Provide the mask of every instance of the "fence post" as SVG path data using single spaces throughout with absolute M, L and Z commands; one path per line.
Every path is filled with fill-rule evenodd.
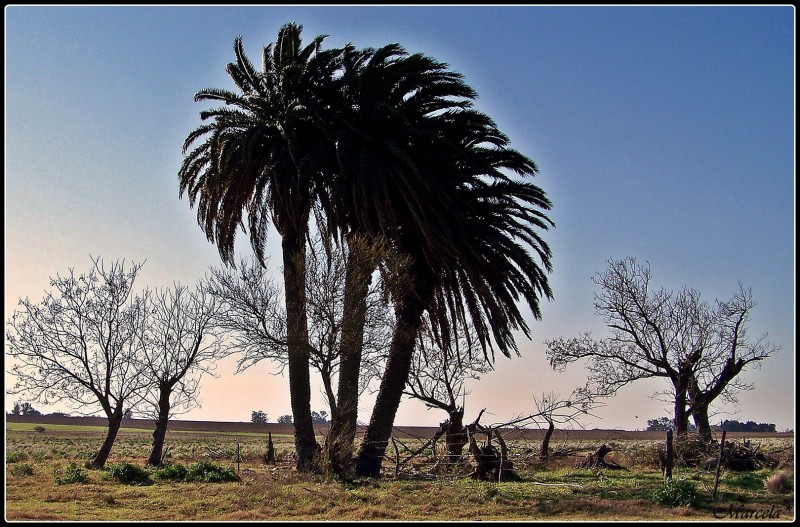
M 666 445 L 664 475 L 664 479 L 666 483 L 672 478 L 673 458 L 673 434 L 672 430 L 668 430 L 666 437 Z
M 719 479 L 720 475 L 721 463 L 723 455 L 724 446 L 725 442 L 726 432 L 723 429 L 720 443 L 720 447 L 718 459 L 715 476 L 714 486 L 712 496 L 712 501 L 716 499 L 717 492 Z
M 241 444 L 237 443 L 237 457 L 236 455 L 237 461 L 237 472 L 241 471 L 240 470 L 240 445 Z

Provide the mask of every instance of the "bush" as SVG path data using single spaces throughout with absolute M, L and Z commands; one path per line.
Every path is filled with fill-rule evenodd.
M 233 469 L 226 469 L 218 465 L 204 461 L 199 462 L 189 466 L 186 479 L 188 481 L 211 482 L 218 482 L 239 481 L 240 479 Z
M 35 426 L 33 429 L 34 431 L 38 433 L 42 433 L 46 431 L 45 427 L 41 426 Z
M 32 465 L 25 463 L 17 464 L 10 469 L 11 474 L 14 476 L 30 476 L 34 474 L 34 471 Z
M 791 488 L 791 483 L 787 474 L 781 472 L 773 475 L 766 480 L 765 485 L 768 491 L 772 493 L 783 493 L 788 492 Z
M 667 507 L 686 506 L 693 506 L 697 503 L 699 496 L 696 486 L 691 482 L 684 479 L 674 478 L 669 480 L 654 492 L 652 496 L 653 501 Z
M 129 463 L 120 463 L 107 467 L 106 470 L 107 474 L 121 483 L 131 485 L 144 485 L 151 484 L 152 482 L 147 471 L 143 468 Z
M 27 457 L 26 453 L 18 452 L 6 452 L 6 463 L 16 463 L 20 461 L 24 461 Z
M 54 472 L 55 483 L 59 485 L 75 483 L 86 483 L 89 479 L 88 474 L 75 463 L 71 462 L 63 471 L 58 467 Z
M 184 465 L 168 463 L 170 464 L 165 464 L 154 470 L 152 474 L 154 478 L 162 480 L 177 481 L 185 481 L 187 477 L 188 471 Z

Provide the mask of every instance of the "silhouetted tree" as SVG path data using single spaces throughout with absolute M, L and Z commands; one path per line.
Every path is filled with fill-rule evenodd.
M 277 423 L 282 424 L 291 424 L 292 420 L 292 416 L 290 415 L 283 415 L 278 418 Z
M 251 423 L 268 423 L 268 416 L 265 412 L 261 411 L 252 411 L 251 416 Z
M 223 107 L 201 112 L 201 119 L 210 121 L 189 134 L 184 143 L 185 158 L 179 173 L 181 195 L 187 193 L 192 206 L 197 204 L 198 222 L 210 240 L 216 244 L 224 262 L 234 264 L 235 235 L 240 226 L 249 230 L 250 243 L 259 261 L 263 263 L 267 228 L 273 224 L 282 240 L 289 379 L 298 470 L 311 470 L 317 446 L 310 411 L 309 344 L 306 311 L 305 241 L 308 231 L 309 215 L 318 196 L 324 201 L 328 190 L 320 185 L 324 166 L 321 162 L 332 146 L 307 110 L 308 99 L 321 92 L 330 76 L 330 56 L 320 50 L 324 36 L 319 36 L 306 46 L 301 43 L 302 25 L 286 24 L 280 29 L 275 43 L 264 47 L 260 71 L 255 69 L 244 52 L 241 36 L 233 44 L 237 62 L 228 64 L 227 71 L 238 90 L 204 89 L 195 94 L 195 100 L 221 102 Z
M 215 361 L 225 355 L 213 322 L 217 309 L 214 298 L 198 286 L 194 292 L 177 283 L 172 289 L 161 289 L 150 295 L 151 301 L 148 307 L 148 325 L 145 335 L 145 374 L 150 380 L 145 399 L 145 413 L 155 420 L 156 424 L 151 452 L 147 464 L 154 466 L 161 466 L 163 447 L 170 417 L 186 412 L 200 404 L 197 399 L 201 377 L 212 369 Z
M 50 279 L 55 292 L 48 292 L 41 303 L 35 304 L 28 299 L 20 300 L 21 311 L 15 311 L 7 327 L 7 355 L 17 363 L 11 368 L 18 381 L 11 393 L 29 393 L 45 403 L 65 401 L 80 409 L 100 405 L 108 420 L 108 429 L 104 443 L 91 462 L 92 468 L 102 468 L 107 460 L 121 424 L 124 409 L 138 404 L 149 381 L 143 373 L 143 334 L 146 322 L 146 297 L 133 295 L 133 284 L 142 264 L 134 264 L 127 270 L 123 261 L 113 262 L 108 270 L 98 257 L 87 274 L 76 275 L 72 268 L 67 275 Z
M 728 302 L 716 301 L 713 307 L 700 300 L 700 292 L 685 287 L 677 293 L 652 287 L 649 265 L 638 265 L 634 257 L 618 261 L 608 260 L 609 267 L 603 274 L 597 273 L 592 280 L 602 289 L 595 297 L 595 312 L 602 316 L 612 333 L 610 338 L 595 340 L 587 333 L 572 339 L 559 338 L 547 341 L 548 356 L 553 367 L 559 370 L 578 359 L 589 359 L 590 382 L 598 392 L 611 394 L 626 384 L 642 378 L 663 377 L 669 379 L 671 388 L 661 393 L 670 397 L 674 408 L 675 431 L 678 435 L 687 433 L 689 414 L 705 409 L 727 387 L 731 389 L 744 385 L 727 383 L 742 371 L 746 365 L 764 360 L 778 349 L 765 344 L 762 338 L 752 344 L 746 336 L 746 314 L 754 305 L 743 288 Z M 702 384 L 719 388 L 712 391 L 696 387 Z
M 418 337 L 417 350 L 411 368 L 405 394 L 422 402 L 429 408 L 438 408 L 448 413 L 448 420 L 439 426 L 446 427 L 445 438 L 449 463 L 458 463 L 461 459 L 463 451 L 468 442 L 463 420 L 464 412 L 464 399 L 468 393 L 465 388 L 465 381 L 469 379 L 479 380 L 481 375 L 493 370 L 480 349 L 475 335 L 468 337 L 462 328 L 456 338 L 450 340 L 446 346 L 437 343 L 428 323 Z

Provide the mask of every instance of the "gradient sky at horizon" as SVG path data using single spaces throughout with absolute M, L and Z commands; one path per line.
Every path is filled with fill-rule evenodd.
M 585 381 L 585 370 L 577 364 L 558 374 L 546 364 L 544 340 L 589 331 L 598 337 L 608 333 L 593 309 L 593 275 L 605 269 L 607 259 L 633 256 L 650 264 L 655 284 L 670 289 L 696 287 L 707 301 L 730 299 L 741 283 L 751 288 L 758 305 L 751 314 L 750 334 L 764 334 L 782 350 L 745 376 L 756 388 L 740 395 L 740 408 L 722 407 L 718 417 L 776 423 L 779 429 L 795 428 L 794 9 L 790 6 L 673 7 L 285 6 L 113 7 L 9 6 L 5 8 L 5 320 L 10 319 L 20 297 L 41 300 L 51 275 L 90 268 L 89 255 L 146 262 L 137 286 L 193 285 L 220 258 L 199 227 L 186 199 L 179 199 L 177 178 L 183 140 L 201 122 L 193 94 L 205 87 L 232 88 L 224 66 L 233 59 L 233 40 L 241 34 L 249 57 L 258 65 L 262 46 L 273 41 L 282 23 L 302 23 L 305 40 L 327 33 L 326 46 L 376 47 L 393 42 L 451 64 L 479 94 L 477 107 L 491 115 L 517 148 L 535 160 L 541 171 L 536 180 L 552 201 L 556 228 L 544 235 L 554 252 L 553 301 L 544 303 L 542 321 L 531 320 L 533 339 L 517 338 L 522 357 L 498 358 L 496 370 L 470 385 L 465 418 L 471 420 L 486 407 L 484 422 L 500 422 L 534 411 L 533 396 L 552 391 L 565 395 Z M 287 377 L 269 375 L 275 369 L 265 364 L 233 376 L 234 357 L 218 364 L 219 377 L 204 379 L 200 407 L 183 419 L 248 421 L 252 410 L 265 410 L 273 421 L 290 412 Z M 671 414 L 668 405 L 648 397 L 666 385 L 659 380 L 638 382 L 624 388 L 583 424 L 590 428 L 645 428 L 647 420 Z M 403 425 L 435 425 L 446 415 L 404 400 L 395 423 Z M 274 269 L 280 264 L 279 239 L 273 231 L 269 241 Z M 363 399 L 358 419 L 369 421 L 371 397 Z M 325 410 L 321 388 L 312 392 L 314 410 Z M 6 395 L 7 411 L 16 398 Z

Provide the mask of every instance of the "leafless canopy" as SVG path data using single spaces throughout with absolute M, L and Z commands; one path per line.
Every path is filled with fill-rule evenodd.
M 163 288 L 150 295 L 147 331 L 144 336 L 145 364 L 145 373 L 151 380 L 143 412 L 157 419 L 159 415 L 159 403 L 165 390 L 169 396 L 169 417 L 183 413 L 199 405 L 198 398 L 199 383 L 204 374 L 212 372 L 216 360 L 222 357 L 227 348 L 223 348 L 214 321 L 216 310 L 216 300 L 199 286 L 194 292 L 184 285 L 176 284 L 171 288 Z
M 609 260 L 609 268 L 602 274 L 598 273 L 592 280 L 602 289 L 595 297 L 595 309 L 611 331 L 611 336 L 600 340 L 593 339 L 588 332 L 571 339 L 558 338 L 546 342 L 550 364 L 559 371 L 578 359 L 587 359 L 591 385 L 597 393 L 613 394 L 621 387 L 638 379 L 654 377 L 670 378 L 671 386 L 665 392 L 675 397 L 676 406 L 687 406 L 685 400 L 691 383 L 695 382 L 703 387 L 716 386 L 730 398 L 735 390 L 746 389 L 750 386 L 735 377 L 747 364 L 761 362 L 780 348 L 768 344 L 763 336 L 753 341 L 748 337 L 746 324 L 750 310 L 756 305 L 749 290 L 740 285 L 740 290 L 728 301 L 715 301 L 713 306 L 701 300 L 699 291 L 685 287 L 676 293 L 652 287 L 649 265 L 638 265 L 634 257 L 618 261 Z M 720 379 L 727 379 L 721 386 Z
M 92 259 L 93 265 L 88 273 L 77 275 L 72 268 L 66 276 L 57 275 L 49 281 L 52 289 L 39 304 L 20 298 L 21 309 L 13 314 L 6 331 L 7 355 L 15 361 L 11 371 L 18 381 L 9 393 L 25 393 L 46 404 L 64 401 L 80 412 L 91 413 L 99 404 L 108 417 L 117 411 L 121 416 L 123 405 L 132 406 L 139 400 L 148 380 L 142 373 L 142 339 L 146 318 L 146 297 L 133 295 L 134 281 L 143 264 L 137 262 L 126 269 L 124 261 L 115 261 L 107 269 L 100 257 Z

